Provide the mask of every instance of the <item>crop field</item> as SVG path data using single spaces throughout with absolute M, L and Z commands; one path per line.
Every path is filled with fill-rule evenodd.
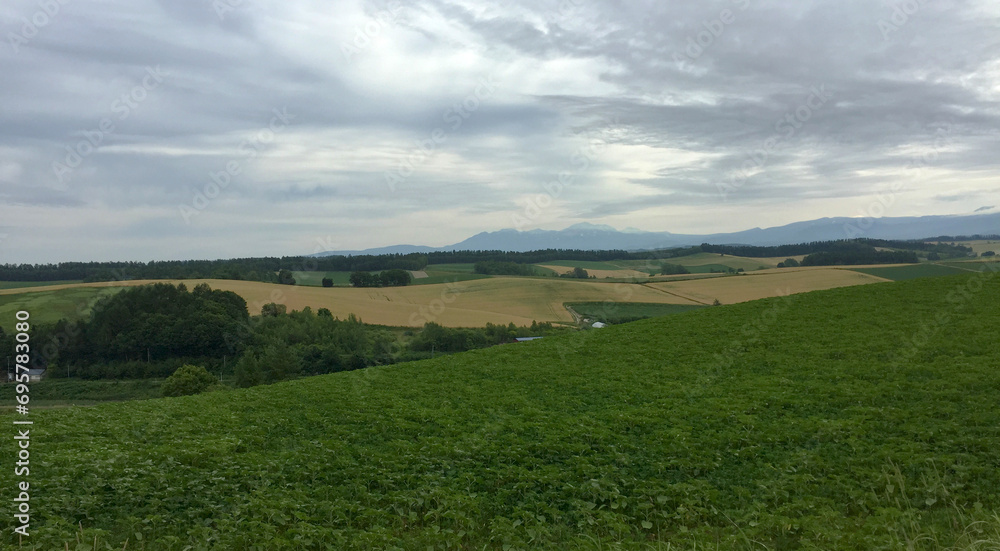
M 648 273 L 630 269 L 622 269 L 618 268 L 610 269 L 597 269 L 583 268 L 587 270 L 588 274 L 599 279 L 609 278 L 624 279 L 645 279 L 649 277 Z M 563 266 L 551 264 L 537 265 L 537 266 L 558 274 L 563 274 L 573 270 Z M 592 263 L 595 264 L 607 264 L 605 263 Z
M 330 278 L 334 285 L 343 286 L 350 286 L 350 272 L 342 271 L 321 272 L 313 271 L 296 271 L 292 273 L 297 285 L 321 287 L 323 278 Z
M 242 390 L 196 396 L 32 412 L 31 532 L 22 549 L 266 550 L 475 549 L 496 550 L 647 549 L 995 549 L 1000 543 L 1000 475 L 995 452 L 1000 446 L 1000 348 L 1000 310 L 982 298 L 1000 295 L 1000 277 L 973 274 L 848 288 L 696 311 L 414 363 L 379 367 Z M 3 438 L 0 455 L 14 457 L 15 440 Z M 13 543 L 9 514 L 3 523 L 5 543 Z
M 676 295 L 700 304 L 711 304 L 717 299 L 723 304 L 730 304 L 771 297 L 849 286 L 889 281 L 886 279 L 850 270 L 834 268 L 802 269 L 793 268 L 777 270 L 761 273 L 706 279 L 651 283 L 645 286 Z
M 974 266 L 967 268 L 962 268 L 932 263 L 887 267 L 867 267 L 854 269 L 855 271 L 891 280 L 896 281 L 926 277 L 933 277 L 960 274 L 974 268 Z
M 1000 255 L 1000 240 L 992 239 L 994 240 L 982 240 L 968 241 L 954 242 L 957 244 L 971 247 L 976 254 L 980 256 L 983 252 L 992 251 Z
M 67 280 L 65 281 L 0 281 L 0 290 L 5 289 L 13 289 L 35 287 L 42 287 L 54 285 L 59 285 L 77 283 L 82 282 L 78 280 Z
M 474 263 L 457 263 L 455 264 L 436 264 L 428 265 L 426 269 L 435 271 L 444 272 L 473 273 L 474 269 Z
M 73 283 L 41 287 L 25 287 L 0 290 L 0 325 L 6 332 L 12 332 L 16 322 L 15 313 L 20 310 L 31 311 L 32 319 L 37 323 L 54 323 L 63 318 L 74 320 L 81 319 L 89 315 L 91 308 L 100 298 L 117 292 L 122 287 L 109 287 L 107 283 L 84 284 Z
M 484 279 L 491 277 L 487 275 L 456 271 L 438 270 L 433 266 L 429 266 L 425 271 L 426 277 L 418 279 L 414 279 L 411 285 L 434 285 Z
M 771 269 L 742 276 L 711 276 L 707 274 L 661 277 L 645 285 L 556 278 L 493 277 L 467 273 L 440 271 L 431 266 L 426 270 L 428 277 L 415 280 L 418 284 L 400 288 L 328 288 L 228 280 L 168 280 L 164 282 L 185 284 L 190 288 L 204 281 L 213 288 L 233 291 L 246 299 L 251 313 L 258 314 L 262 305 L 271 302 L 284 303 L 289 310 L 328 308 L 336 316 L 342 318 L 354 313 L 367 323 L 400 327 L 422 326 L 428 320 L 452 327 L 480 327 L 488 323 L 530 325 L 533 320 L 570 323 L 574 320 L 562 304 L 576 302 L 655 303 L 659 304 L 708 305 L 717 300 L 725 304 L 844 286 L 886 281 L 901 274 L 942 275 L 949 273 L 967 273 L 985 264 L 975 262 L 953 264 L 969 267 L 934 270 L 931 265 L 877 266 L 844 268 L 818 267 Z M 125 286 L 153 283 L 138 280 L 112 283 L 68 284 L 0 290 L 0 326 L 8 330 L 14 321 L 13 312 L 27 307 L 38 321 L 53 322 L 63 317 L 77 319 L 80 313 L 86 314 L 99 297 Z
M 159 398 L 161 394 L 160 386 L 162 379 L 108 380 L 50 379 L 30 384 L 31 404 L 35 407 L 64 407 L 74 405 L 91 405 L 104 402 Z M 13 409 L 15 402 L 15 385 L 0 385 L 0 408 Z
M 469 271 L 444 269 L 431 265 L 421 272 L 411 272 L 415 277 L 410 285 L 428 285 L 459 281 L 463 281 L 486 278 L 488 276 L 471 273 L 471 267 Z M 322 278 L 330 278 L 335 286 L 350 287 L 350 279 L 351 272 L 341 271 L 331 272 L 292 272 L 297 285 L 305 286 L 322 287 Z M 450 267 L 459 265 L 446 265 Z
M 534 321 L 573 322 L 572 315 L 562 306 L 566 302 L 602 302 L 608 300 L 664 303 L 693 304 L 689 300 L 638 285 L 615 284 L 555 278 L 518 278 L 496 277 L 446 284 L 385 288 L 329 288 L 281 285 L 246 281 L 222 280 L 169 280 L 160 282 L 183 283 L 191 288 L 200 283 L 207 283 L 214 289 L 233 291 L 247 300 L 251 314 L 259 314 L 261 307 L 268 302 L 284 303 L 289 310 L 328 308 L 335 316 L 344 318 L 353 313 L 367 323 L 400 327 L 421 326 L 429 320 L 450 327 L 478 327 L 490 323 L 529 325 Z M 80 284 L 72 290 L 83 296 L 108 290 L 107 284 Z M 44 296 L 52 291 L 9 290 L 0 292 L 0 300 L 6 299 L 2 293 L 20 293 L 10 297 L 13 302 L 22 301 L 19 294 Z M 118 282 L 117 285 L 139 285 L 156 281 L 138 281 Z M 75 307 L 76 301 L 66 301 L 67 307 Z

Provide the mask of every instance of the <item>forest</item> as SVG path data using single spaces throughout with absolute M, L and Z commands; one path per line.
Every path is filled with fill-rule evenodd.
M 188 290 L 185 285 L 155 284 L 129 288 L 98 302 L 88 319 L 78 322 L 62 320 L 54 324 L 37 324 L 32 327 L 33 354 L 30 367 L 45 369 L 47 378 L 115 379 L 163 378 L 186 364 L 202 366 L 213 374 L 235 376 L 237 386 L 249 386 L 302 376 L 332 373 L 419 359 L 513 342 L 517 337 L 542 336 L 562 331 L 548 323 L 534 323 L 529 327 L 487 324 L 484 328 L 448 328 L 429 322 L 421 329 L 398 329 L 365 324 L 353 315 L 344 320 L 333 317 L 326 308 L 287 312 L 285 305 L 272 303 L 264 305 L 260 316 L 249 316 L 246 301 L 230 291 L 213 290 L 205 283 Z M 12 349 L 11 336 L 0 331 L 0 345 Z
M 935 255 L 939 258 L 958 258 L 972 255 L 972 248 L 952 243 L 917 240 L 900 241 L 876 239 L 852 239 L 765 247 L 741 245 L 713 245 L 705 243 L 698 246 L 673 248 L 651 251 L 547 249 L 527 252 L 494 251 L 439 251 L 424 253 L 345 256 L 298 256 L 201 260 L 134 262 L 69 262 L 54 264 L 0 264 L 0 281 L 76 281 L 94 282 L 145 279 L 223 279 L 295 284 L 289 273 L 296 271 L 317 271 L 372 272 L 397 270 L 418 271 L 435 264 L 480 263 L 493 269 L 500 265 L 541 263 L 559 260 L 592 261 L 664 259 L 683 257 L 704 252 L 747 257 L 786 257 L 819 253 L 839 253 L 836 257 L 817 256 L 816 262 L 856 264 L 861 262 L 845 261 L 845 252 L 855 251 L 857 256 L 871 257 L 866 248 L 884 248 L 919 252 L 921 256 Z M 875 262 L 908 262 L 916 260 L 882 260 L 883 256 L 874 256 Z

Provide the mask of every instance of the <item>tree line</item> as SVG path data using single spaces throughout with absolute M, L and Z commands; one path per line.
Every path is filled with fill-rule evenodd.
M 313 257 L 297 256 L 201 260 L 133 262 L 69 262 L 53 264 L 0 264 L 0 281 L 46 281 L 79 280 L 90 282 L 148 279 L 222 279 L 294 284 L 290 272 L 299 271 L 373 272 L 395 270 L 417 271 L 425 269 L 429 264 L 466 263 L 500 263 L 535 264 L 558 260 L 597 261 L 666 259 L 687 256 L 704 252 L 747 257 L 787 257 L 837 251 L 845 243 L 858 243 L 873 247 L 918 251 L 926 255 L 934 252 L 940 257 L 965 257 L 973 253 L 970 247 L 949 243 L 949 239 L 902 240 L 862 239 L 814 242 L 776 246 L 714 245 L 705 243 L 698 246 L 670 248 L 652 251 L 550 249 L 525 252 L 493 251 L 441 251 L 424 253 Z
M 703 252 L 755 258 L 808 255 L 816 253 L 842 253 L 848 250 L 865 251 L 880 248 L 898 249 L 908 251 L 918 251 L 952 257 L 964 257 L 973 252 L 970 247 L 953 243 L 933 242 L 922 240 L 895 240 L 856 238 L 830 241 L 817 241 L 805 243 L 773 246 L 725 245 L 702 244 L 700 248 Z
M 509 342 L 520 336 L 541 336 L 560 330 L 547 323 L 523 327 L 486 324 L 486 328 L 452 329 L 428 322 L 422 329 L 408 330 L 403 342 L 388 328 L 369 325 L 352 315 L 341 321 L 326 308 L 287 312 L 285 305 L 273 303 L 263 305 L 259 316 L 250 316 L 244 299 L 229 291 L 213 290 L 204 283 L 189 291 L 185 285 L 156 284 L 129 288 L 97 302 L 88 318 L 74 323 L 65 319 L 53 324 L 33 324 L 31 367 L 46 369 L 46 377 L 96 379 L 165 378 L 187 364 L 203 367 L 211 374 L 235 376 L 238 386 L 249 386 L 302 376 L 337 372 L 418 359 Z M 0 331 L 0 346 L 13 351 L 12 336 Z

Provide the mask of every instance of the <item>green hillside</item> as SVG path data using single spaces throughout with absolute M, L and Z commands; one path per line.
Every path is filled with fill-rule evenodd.
M 106 549 L 182 550 L 381 549 L 994 549 L 1000 544 L 1000 407 L 1000 310 L 993 303 L 1000 292 L 1000 277 L 973 274 L 853 287 L 699 310 L 629 324 L 413 363 L 373 368 L 233 392 L 32 413 L 32 536 L 24 541 L 24 549 Z M 0 457 L 14 458 L 14 439 L 0 439 Z M 12 516 L 4 515 L 4 542 L 11 542 Z

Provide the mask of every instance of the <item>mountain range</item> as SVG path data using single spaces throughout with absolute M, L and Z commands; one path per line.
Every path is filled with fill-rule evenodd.
M 313 256 L 401 254 L 420 252 L 475 250 L 527 251 L 549 249 L 616 250 L 647 250 L 698 245 L 703 243 L 766 246 L 855 238 L 904 239 L 919 239 L 942 236 L 1000 235 L 1000 210 L 995 207 L 983 207 L 972 214 L 910 217 L 853 218 L 849 217 L 824 218 L 768 228 L 755 228 L 738 232 L 701 235 L 643 231 L 631 228 L 620 230 L 610 226 L 587 223 L 579 223 L 561 230 L 537 230 L 522 231 L 511 229 L 480 233 L 454 244 L 442 247 L 399 245 L 353 251 L 329 251 L 318 253 Z

